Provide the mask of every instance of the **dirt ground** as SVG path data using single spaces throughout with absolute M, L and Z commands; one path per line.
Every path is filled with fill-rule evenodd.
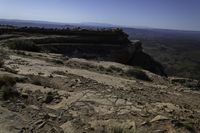
M 9 52 L 9 58 L 5 60 L 4 67 L 0 70 L 0 75 L 13 77 L 17 79 L 15 87 L 19 94 L 19 96 L 0 101 L 0 133 L 196 133 L 200 132 L 200 92 L 183 86 L 178 84 L 176 85 L 171 83 L 169 78 L 159 76 L 144 70 L 140 70 L 148 75 L 151 81 L 146 81 L 125 75 L 123 72 L 131 67 L 129 66 L 111 62 L 92 61 L 80 59 L 70 59 L 58 54 L 51 54 L 27 52 L 12 52 Z M 111 65 L 119 68 L 124 71 L 106 71 Z

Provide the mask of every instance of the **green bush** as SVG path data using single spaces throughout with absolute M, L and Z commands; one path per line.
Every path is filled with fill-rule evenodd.
M 26 51 L 39 52 L 40 50 L 40 48 L 33 42 L 29 40 L 10 40 L 12 41 L 8 41 L 6 44 L 7 47 L 14 50 L 22 50 Z
M 136 69 L 130 68 L 132 69 L 129 69 L 125 72 L 127 76 L 133 77 L 132 76 L 136 78 L 137 79 L 148 81 L 152 81 L 151 80 L 148 76 L 149 75 L 145 75 L 147 74 L 141 70 L 137 69 Z

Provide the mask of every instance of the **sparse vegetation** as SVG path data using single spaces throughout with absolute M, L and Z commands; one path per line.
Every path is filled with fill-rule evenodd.
M 26 56 L 27 54 L 23 51 L 16 51 L 16 54 L 22 55 Z
M 32 84 L 40 86 L 42 85 L 40 80 L 35 79 L 35 80 L 32 81 Z
M 172 84 L 174 84 L 178 83 L 182 84 L 186 83 L 186 79 L 184 78 L 176 78 L 171 80 Z
M 4 49 L 0 47 L 0 68 L 3 67 L 4 63 L 4 61 L 7 57 L 8 59 L 8 54 L 7 53 Z
M 35 43 L 29 40 L 20 40 L 19 39 L 15 40 L 7 41 L 5 45 L 4 43 L 4 45 L 11 49 L 16 50 L 22 50 L 26 51 L 39 52 L 41 50 L 38 46 L 37 47 Z
M 49 104 L 50 103 L 53 101 L 54 97 L 52 92 L 48 92 L 50 93 L 47 93 L 45 100 L 45 103 Z
M 132 68 L 129 69 L 125 72 L 127 76 L 131 76 L 132 78 L 132 76 L 136 78 L 137 79 L 148 81 L 152 81 L 151 80 L 146 73 L 141 70 Z
M 54 71 L 53 74 L 61 75 L 65 75 L 67 74 L 63 71 Z
M 2 100 L 6 100 L 12 97 L 14 97 L 18 95 L 18 93 L 15 88 L 15 86 L 16 82 L 14 78 L 12 77 L 1 75 L 0 78 L 0 99 Z
M 132 129 L 128 129 L 121 127 L 114 127 L 112 132 L 115 133 L 136 133 L 136 131 Z
M 120 73 L 124 72 L 123 71 L 123 69 L 115 66 L 113 65 L 112 65 L 107 68 L 105 68 L 102 66 L 99 67 L 99 70 L 101 70 L 111 73 L 115 72 Z
M 101 64 L 99 67 L 98 65 L 98 70 L 101 71 L 105 71 L 105 69 Z
M 62 64 L 63 66 L 64 62 L 62 60 L 56 59 L 57 60 L 52 60 L 53 63 L 58 64 Z
M 113 72 L 111 71 L 118 72 L 123 72 L 122 68 L 117 67 L 113 65 L 109 66 L 110 67 L 106 70 Z
M 171 83 L 177 85 L 182 85 L 191 89 L 195 89 L 199 90 L 200 88 L 199 83 L 200 81 L 186 78 L 173 78 L 172 80 L 171 78 Z

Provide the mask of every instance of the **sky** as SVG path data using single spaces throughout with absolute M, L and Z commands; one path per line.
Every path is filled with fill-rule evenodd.
M 72 23 L 90 22 L 105 23 L 133 27 L 140 27 L 157 28 L 170 29 L 191 30 L 200 31 L 200 0 L 0 0 L 0 18 L 11 19 L 34 20 L 40 20 L 57 22 Z

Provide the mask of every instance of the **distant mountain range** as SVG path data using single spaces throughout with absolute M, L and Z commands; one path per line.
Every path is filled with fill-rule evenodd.
M 53 28 L 64 28 L 69 27 L 67 28 L 80 27 L 85 27 L 90 28 L 88 27 L 93 28 L 91 27 L 105 28 L 118 27 L 120 26 L 116 26 L 111 24 L 101 23 L 91 22 L 75 23 L 63 23 L 55 22 L 43 21 L 27 20 L 8 19 L 0 19 L 0 24 L 5 25 L 9 25 L 21 27 L 26 27 L 24 26 L 31 27 L 36 27 Z
M 44 21 L 39 21 L 25 20 L 9 19 L 0 19 L 0 24 L 5 25 L 9 25 L 21 27 L 37 27 L 52 28 L 60 28 L 69 27 L 73 27 L 72 25 L 63 23 L 52 22 Z
M 88 28 L 117 28 L 115 27 L 123 28 L 126 33 L 128 33 L 131 39 L 137 39 L 142 37 L 142 38 L 146 37 L 145 38 L 151 37 L 150 38 L 157 36 L 155 37 L 164 37 L 162 36 L 169 37 L 178 37 L 176 36 L 182 37 L 187 36 L 198 37 L 198 39 L 200 35 L 200 31 L 188 31 L 178 30 L 160 29 L 151 28 L 139 27 L 129 27 L 116 25 L 103 23 L 90 22 L 76 23 L 67 23 L 53 22 L 45 21 L 27 20 L 9 19 L 0 19 L 0 24 L 3 25 L 9 25 L 21 27 L 26 27 L 24 26 L 31 27 L 35 27 L 54 28 L 73 28 L 77 27 Z

